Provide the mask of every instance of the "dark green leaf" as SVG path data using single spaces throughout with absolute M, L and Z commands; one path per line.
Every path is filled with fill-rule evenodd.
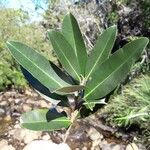
M 117 29 L 116 26 L 113 26 L 109 28 L 104 31 L 98 39 L 95 46 L 94 47 L 91 54 L 88 59 L 86 69 L 86 76 L 88 79 L 91 75 L 102 63 L 103 62 L 107 59 L 108 59 L 110 53 L 113 47 L 116 37 L 117 33 Z
M 49 89 L 53 91 L 54 90 L 58 89 L 62 87 L 69 86 L 69 84 L 65 82 L 61 79 L 59 77 L 54 71 L 50 65 L 48 60 L 44 57 L 26 45 L 19 42 L 12 41 L 8 41 L 10 42 L 7 42 L 7 46 L 9 49 L 14 58 L 17 60 L 20 65 L 21 65 L 27 70 L 38 80 L 45 86 Z
M 115 53 L 100 66 L 92 75 L 90 80 L 89 81 L 86 86 L 84 99 L 88 102 L 93 100 L 98 99 L 104 96 L 113 90 L 121 81 L 121 80 L 125 78 L 130 69 L 130 67 L 133 61 L 135 61 L 140 55 L 148 43 L 148 39 L 143 37 L 143 38 L 138 39 L 126 45 Z
M 62 128 L 67 128 L 71 123 L 71 121 L 65 116 L 61 113 L 59 115 L 58 111 L 56 114 L 56 111 L 52 112 L 54 111 L 50 111 L 47 109 L 37 109 L 39 110 L 34 110 L 30 112 L 24 113 L 21 117 L 22 125 L 23 127 L 31 130 L 40 131 L 49 131 L 58 130 Z M 53 114 L 55 117 L 57 118 L 53 118 Z
M 62 112 L 58 112 L 56 108 L 51 108 L 51 110 L 50 108 L 46 114 L 46 118 L 48 122 L 49 122 L 57 118 L 64 117 L 64 116 L 67 117 L 67 115 L 64 111 Z
M 26 79 L 32 87 L 38 91 L 39 92 L 45 95 L 50 98 L 57 100 L 66 100 L 67 99 L 66 96 L 59 95 L 55 93 L 51 93 L 49 89 L 42 84 L 35 78 L 33 77 L 31 73 L 30 73 L 25 69 L 21 66 L 21 68 L 22 72 Z
M 77 59 L 76 59 L 74 51 L 70 44 L 69 44 L 61 33 L 54 31 L 50 31 L 48 35 L 49 35 L 49 39 L 50 39 L 53 46 L 54 50 L 56 53 L 59 59 L 59 60 L 67 72 L 73 77 L 77 80 L 80 80 L 80 70 Z
M 51 62 L 50 63 L 50 64 L 53 69 L 58 76 L 66 82 L 72 85 L 73 85 L 77 82 L 75 81 L 74 80 L 69 74 L 66 74 L 68 73 L 63 70 L 62 72 L 62 69 L 58 68 L 56 65 Z
M 80 67 L 81 72 L 80 72 L 84 77 L 85 73 L 85 70 L 87 58 L 87 54 L 86 49 L 83 38 L 82 39 L 82 35 L 77 22 L 74 16 L 70 13 L 67 15 L 66 15 L 63 21 L 62 30 L 62 32 L 64 36 L 72 47 L 73 47 L 76 57 Z

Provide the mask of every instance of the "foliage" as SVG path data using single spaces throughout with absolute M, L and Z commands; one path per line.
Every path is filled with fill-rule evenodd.
M 150 118 L 149 114 L 150 106 L 150 76 L 148 75 L 142 75 L 138 78 L 135 78 L 130 84 L 125 86 L 122 90 L 120 95 L 116 95 L 111 99 L 109 104 L 107 105 L 103 111 L 103 113 L 107 113 L 108 115 L 107 119 L 105 120 L 108 121 L 112 126 L 127 127 L 128 127 L 132 125 L 137 125 L 141 127 L 139 128 L 144 128 L 148 130 L 149 129 L 149 125 L 148 122 Z
M 0 66 L 1 71 L 0 76 L 1 76 L 0 85 L 0 90 L 3 90 L 8 87 L 15 87 L 15 88 L 27 86 L 27 85 L 22 74 L 20 73 L 20 69 L 18 65 L 11 56 L 6 49 L 6 48 L 5 44 L 7 40 L 12 39 L 19 40 L 28 44 L 37 49 L 40 49 L 40 53 L 41 53 L 48 58 L 50 58 L 54 61 L 56 61 L 56 58 L 54 58 L 52 52 L 46 49 L 50 49 L 49 45 L 46 41 L 45 33 L 45 29 L 40 26 L 39 25 L 34 23 L 30 24 L 28 22 L 28 15 L 24 12 L 20 10 L 16 10 L 10 9 L 1 8 L 0 11 L 1 16 L 0 19 L 0 31 L 1 29 L 0 36 L 0 57 L 1 55 Z
M 38 109 L 40 110 L 35 110 L 31 112 L 28 112 L 22 115 L 22 122 L 23 120 L 22 126 L 29 129 L 38 131 L 39 130 L 43 130 L 48 131 L 55 130 L 53 129 L 57 130 L 61 128 L 65 127 L 67 128 L 71 123 L 72 122 L 61 113 L 55 112 L 55 110 L 51 110 L 45 109 L 42 110 Z M 32 127 L 31 125 L 32 123 Z M 52 118 L 53 117 L 55 118 Z
M 121 48 L 111 55 L 110 54 L 116 38 L 117 30 L 116 26 L 113 26 L 105 30 L 98 39 L 90 55 L 88 57 L 87 52 L 82 35 L 77 22 L 73 15 L 70 13 L 65 16 L 62 26 L 62 31 L 55 31 L 53 30 L 48 32 L 48 36 L 50 40 L 54 50 L 60 62 L 63 67 L 63 69 L 58 68 L 57 66 L 40 54 L 28 46 L 22 43 L 15 41 L 8 41 L 7 44 L 8 49 L 21 66 L 24 74 L 27 80 L 40 92 L 50 98 L 56 99 L 56 101 L 60 100 L 61 105 L 68 102 L 68 107 L 72 109 L 71 117 L 67 117 L 65 113 L 59 112 L 55 109 L 51 109 L 46 111 L 38 110 L 32 111 L 22 116 L 23 126 L 29 129 L 38 130 L 53 130 L 68 127 L 76 118 L 81 107 L 84 105 L 92 110 L 96 103 L 100 103 L 100 99 L 104 97 L 116 88 L 116 87 L 127 75 L 132 65 L 139 57 L 145 48 L 148 43 L 148 39 L 144 37 L 135 40 L 127 44 Z M 33 77 L 33 81 L 29 78 Z M 46 116 L 50 116 L 48 120 Z M 55 118 L 52 117 L 54 114 Z M 68 119 L 70 120 L 68 123 Z M 72 108 L 71 103 L 73 106 Z

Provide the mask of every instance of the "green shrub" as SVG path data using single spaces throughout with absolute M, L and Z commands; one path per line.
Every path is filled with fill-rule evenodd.
M 0 91 L 11 88 L 13 86 L 15 88 L 22 88 L 26 86 L 27 85 L 25 80 L 22 74 L 16 69 L 15 68 L 11 69 L 11 67 L 7 64 L 9 63 L 4 64 L 6 63 L 0 63 Z
M 149 127 L 149 122 L 148 124 L 150 117 L 149 115 L 150 111 L 150 76 L 148 75 L 143 75 L 138 78 L 133 80 L 130 84 L 125 86 L 122 90 L 120 95 L 117 95 L 113 97 L 103 111 L 103 113 L 107 113 L 108 115 L 107 119 L 105 120 L 113 126 L 126 127 L 128 127 L 135 124 L 142 128 L 148 129 Z
M 51 98 L 58 102 L 58 105 L 62 105 L 67 107 L 71 109 L 72 114 L 68 115 L 64 112 L 58 112 L 55 108 L 48 110 L 46 109 L 42 110 L 35 110 L 26 113 L 22 115 L 22 126 L 29 129 L 34 130 L 57 130 L 61 128 L 66 128 L 72 124 L 76 119 L 83 105 L 92 110 L 96 103 L 102 103 L 101 99 L 113 90 L 127 75 L 132 65 L 139 57 L 148 43 L 148 38 L 142 37 L 127 44 L 123 47 L 111 55 L 111 50 L 114 44 L 117 33 L 117 29 L 115 25 L 105 30 L 98 39 L 90 55 L 88 57 L 87 52 L 78 24 L 76 20 L 72 14 L 67 14 L 63 21 L 62 27 L 62 31 L 51 31 L 47 34 L 55 51 L 64 69 L 59 68 L 54 64 L 28 46 L 19 42 L 15 41 L 8 41 L 7 46 L 9 50 L 13 56 L 18 62 L 21 66 L 23 74 L 32 86 L 40 93 L 45 94 L 46 99 Z M 68 136 L 63 140 L 65 141 Z

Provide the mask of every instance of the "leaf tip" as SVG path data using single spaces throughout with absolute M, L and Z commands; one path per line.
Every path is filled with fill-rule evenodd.
M 73 14 L 69 11 L 66 16 L 73 16 Z
M 7 46 L 11 44 L 13 42 L 9 40 L 6 42 L 6 44 Z
M 135 40 L 136 41 L 143 42 L 144 45 L 145 43 L 145 47 L 148 45 L 149 41 L 150 40 L 146 37 L 141 37 Z

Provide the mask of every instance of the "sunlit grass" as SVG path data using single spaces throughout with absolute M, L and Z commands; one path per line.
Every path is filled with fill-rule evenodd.
M 148 75 L 143 75 L 138 78 L 133 80 L 130 84 L 124 87 L 121 94 L 113 97 L 105 108 L 104 111 L 104 112 L 108 114 L 108 116 L 106 120 L 108 122 L 113 126 L 124 127 L 128 127 L 131 125 L 135 124 L 142 128 L 146 128 L 145 129 L 149 128 L 150 114 L 150 76 Z

